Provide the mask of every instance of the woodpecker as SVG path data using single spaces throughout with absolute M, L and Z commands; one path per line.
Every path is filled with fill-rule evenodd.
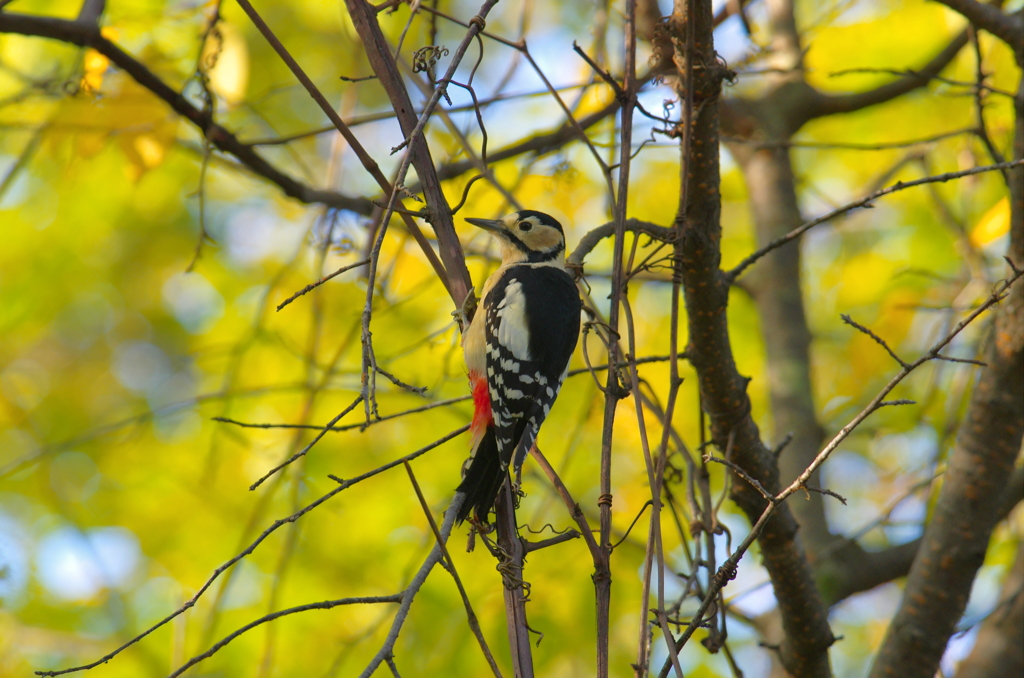
M 474 404 L 470 458 L 463 464 L 463 478 L 458 490 L 467 496 L 457 518 L 461 524 L 473 509 L 478 521 L 485 522 L 512 464 L 518 478 L 523 462 L 558 394 L 579 335 L 581 303 L 574 280 L 565 270 L 565 237 L 560 223 L 548 214 L 525 209 L 496 220 L 468 218 L 467 222 L 491 233 L 500 245 L 501 265 L 487 280 L 479 297 L 483 300 L 463 337 L 463 347 Z

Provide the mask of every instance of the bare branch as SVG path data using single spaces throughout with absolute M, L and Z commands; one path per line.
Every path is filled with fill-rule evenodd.
M 941 72 L 967 43 L 968 37 L 966 29 L 959 34 L 925 66 L 915 70 L 896 80 L 871 90 L 851 94 L 835 95 L 824 94 L 815 90 L 808 103 L 807 111 L 800 113 L 805 121 L 824 116 L 852 112 L 890 101 L 927 84 L 932 76 Z
M 523 579 L 524 573 L 526 549 L 518 534 L 515 511 L 515 501 L 510 480 L 506 477 L 495 504 L 495 521 L 497 533 L 497 541 L 494 552 L 498 560 L 496 567 L 501 574 L 507 633 L 513 666 L 514 675 L 518 678 L 534 678 L 534 671 L 530 632 L 525 605 L 529 596 L 529 584 Z
M 901 367 L 907 367 L 907 363 L 900 358 L 887 343 L 872 331 L 854 321 L 849 315 L 841 314 L 841 318 L 846 324 L 850 325 L 868 336 L 885 349 Z
M 1024 275 L 1024 270 L 1015 273 L 1000 284 L 984 303 L 953 327 L 951 331 L 938 341 L 923 355 L 912 363 L 900 363 L 904 366 L 869 403 L 847 425 L 842 428 L 822 450 L 808 468 L 784 490 L 775 496 L 780 502 L 804 486 L 813 473 L 850 433 L 871 414 L 885 403 L 884 399 L 906 376 L 926 362 L 937 359 L 939 352 L 947 345 L 967 326 L 987 310 L 1003 299 L 1006 292 L 1014 283 Z M 888 404 L 896 404 L 895 400 Z
M 551 482 L 556 492 L 562 500 L 568 510 L 570 515 L 577 524 L 580 533 L 587 544 L 592 556 L 596 561 L 601 555 L 601 550 L 593 535 L 594 531 L 589 524 L 579 504 L 575 501 L 558 475 L 536 444 L 531 450 L 531 454 L 542 470 Z
M 567 267 L 582 267 L 584 261 L 587 256 L 597 245 L 601 240 L 614 235 L 616 227 L 615 222 L 609 222 L 593 229 L 583 236 L 576 247 L 566 260 Z M 671 242 L 677 233 L 673 228 L 660 226 L 649 222 L 642 221 L 637 219 L 629 218 L 623 223 L 623 232 L 630 232 L 643 233 L 663 242 Z
M 975 26 L 997 36 L 1019 54 L 1024 40 L 1024 14 L 1019 10 L 1013 14 L 1004 14 L 997 5 L 981 3 L 976 0 L 937 0 L 962 15 Z
M 271 613 L 255 620 L 233 632 L 212 646 L 205 652 L 194 657 L 170 674 L 167 678 L 176 678 L 201 661 L 210 657 L 242 634 L 258 626 L 285 616 L 311 610 L 326 610 L 341 606 L 361 604 L 398 603 L 402 601 L 402 593 L 385 596 L 373 596 L 345 598 L 301 605 Z
M 279 304 L 275 309 L 279 311 L 299 297 L 304 295 L 309 292 L 340 274 L 355 268 L 368 264 L 370 259 L 364 259 L 354 263 L 340 268 L 317 281 L 306 286 L 295 293 Z
M 356 477 L 346 480 L 330 476 L 339 486 L 292 514 L 276 521 L 264 531 L 242 551 L 219 566 L 193 596 L 180 607 L 169 615 L 116 649 L 92 663 L 60 670 L 37 671 L 35 675 L 46 676 L 56 676 L 90 669 L 106 663 L 126 649 L 133 645 L 193 607 L 203 595 L 222 574 L 255 550 L 258 546 L 280 527 L 293 523 L 334 496 L 354 485 L 422 455 L 468 430 L 467 425 L 416 451 Z M 453 519 L 458 506 L 451 513 Z M 408 588 L 402 598 L 409 592 Z M 451 521 L 446 520 L 446 525 Z
M 444 544 L 447 540 L 454 525 L 456 516 L 465 497 L 464 493 L 456 493 L 446 510 L 444 519 L 437 542 L 409 584 L 403 592 L 400 606 L 387 636 L 381 648 L 360 675 L 360 678 L 369 678 L 384 661 L 393 656 L 394 648 L 415 596 L 423 585 L 434 566 L 444 558 Z
M 697 372 L 703 411 L 710 415 L 712 440 L 722 450 L 731 436 L 735 440 L 730 458 L 770 492 L 776 492 L 780 484 L 776 459 L 761 441 L 758 427 L 752 416 L 746 378 L 738 372 L 726 320 L 729 286 L 720 268 L 721 215 L 719 155 L 707 151 L 718 147 L 722 83 L 729 73 L 715 58 L 709 1 L 690 2 L 693 18 L 678 17 L 681 1 L 668 24 L 677 47 L 674 59 L 682 66 L 692 60 L 693 96 L 692 146 L 684 150 L 690 162 L 679 178 L 686 187 L 686 199 L 676 219 L 684 223 L 679 240 L 677 269 L 685 295 L 689 340 L 686 355 Z M 780 653 L 787 670 L 801 676 L 826 676 L 829 672 L 827 649 L 833 641 L 826 610 L 817 592 L 792 511 L 784 505 L 775 510 L 766 528 L 762 522 L 760 540 L 765 564 L 771 576 L 787 636 Z M 770 504 L 749 484 L 739 481 L 732 484 L 730 496 L 755 525 Z M 734 574 L 739 555 L 717 571 L 714 581 L 727 582 Z M 695 617 L 697 624 L 716 599 L 717 589 Z M 697 625 L 692 626 L 674 643 L 677 649 L 687 642 Z M 694 37 L 687 39 L 687 24 L 693 21 Z M 696 45 L 690 60 L 682 47 Z M 666 662 L 661 673 L 666 674 L 672 667 Z
M 448 274 L 451 295 L 456 307 L 460 307 L 471 286 L 469 273 L 465 265 L 464 256 L 456 233 L 450 208 L 445 198 L 425 140 L 421 133 L 434 106 L 445 89 L 444 83 L 450 81 L 466 50 L 474 38 L 483 28 L 485 17 L 497 0 L 486 0 L 479 11 L 479 22 L 470 21 L 466 34 L 453 55 L 447 71 L 430 101 L 417 119 L 405 84 L 378 23 L 372 6 L 361 0 L 346 0 L 346 5 L 374 70 L 391 101 L 403 133 L 410 144 L 410 159 L 423 186 L 424 195 L 430 212 L 428 219 L 437 235 L 440 254 Z M 401 184 L 405 180 L 402 174 L 396 183 Z
M 268 471 L 248 487 L 251 491 L 255 490 L 269 478 L 298 459 L 306 455 L 311 448 L 339 421 L 363 401 L 364 397 L 360 395 L 348 406 L 344 409 L 329 422 L 322 429 L 314 438 L 311 442 L 279 464 Z
M 776 512 L 787 498 L 801 489 L 807 489 L 806 482 L 829 455 L 857 426 L 880 406 L 885 396 L 913 370 L 932 359 L 965 327 L 983 312 L 1000 301 L 1008 288 L 1024 275 L 1022 270 L 1004 281 L 982 306 L 955 326 L 951 332 L 934 344 L 930 350 L 917 360 L 908 364 L 863 408 L 861 412 L 830 441 L 801 475 L 770 500 L 749 534 L 718 571 L 705 597 L 686 630 L 677 640 L 677 648 L 681 648 L 703 621 L 703 616 L 713 603 L 718 592 L 735 576 L 736 568 L 741 558 L 766 527 L 772 514 Z M 667 675 L 668 663 L 661 671 L 662 678 Z
M 373 178 L 386 196 L 394 193 L 394 188 L 383 174 L 376 162 L 369 154 L 330 104 L 247 0 L 238 0 L 239 5 L 318 105 L 342 135 L 356 154 L 362 165 Z M 442 259 L 446 262 L 444 267 L 419 227 L 411 217 L 402 213 L 403 220 L 407 228 L 419 245 L 425 256 L 455 301 L 461 290 L 458 286 L 452 287 L 454 283 L 449 278 L 448 270 L 458 271 L 446 257 L 442 249 Z
M 332 426 L 328 429 L 333 432 L 338 432 L 356 429 L 364 430 L 368 427 L 379 423 L 413 414 L 470 400 L 472 395 L 465 395 L 432 403 L 375 419 L 368 424 L 364 422 L 338 426 Z M 230 418 L 217 416 L 210 419 L 218 422 L 231 424 L 245 428 L 276 429 L 302 429 L 321 430 L 325 429 L 325 425 L 307 424 L 286 424 L 241 422 Z
M 977 128 L 970 127 L 921 138 L 901 141 L 870 143 L 847 143 L 841 142 L 827 143 L 794 141 L 789 139 L 763 139 L 723 136 L 722 141 L 732 144 L 741 144 L 755 148 L 767 148 L 829 149 L 846 150 L 873 151 L 903 148 L 929 144 L 967 134 L 977 134 Z
M 105 10 L 106 0 L 85 0 L 83 3 L 76 21 L 84 25 L 93 26 L 98 25 L 99 20 Z
M 277 169 L 250 147 L 240 141 L 235 135 L 211 120 L 209 116 L 168 85 L 145 66 L 102 35 L 96 25 L 84 25 L 76 21 L 34 16 L 4 11 L 0 15 L 0 33 L 11 33 L 48 38 L 84 47 L 89 47 L 104 55 L 142 86 L 164 101 L 177 113 L 194 124 L 215 147 L 234 156 L 252 172 L 275 184 L 287 195 L 304 203 L 317 203 L 366 215 L 372 212 L 373 206 L 369 199 L 349 197 L 333 191 L 311 188 Z
M 574 529 L 568 529 L 567 531 L 547 539 L 535 542 L 523 539 L 526 554 L 575 539 L 580 538 L 581 533 Z
M 1003 170 L 1024 165 L 1024 159 L 977 167 L 966 170 L 941 174 L 906 182 L 898 182 L 892 186 L 876 191 L 862 198 L 835 209 L 798 227 L 745 258 L 724 276 L 731 283 L 751 265 L 770 252 L 796 239 L 811 228 L 852 210 L 862 207 L 870 207 L 870 203 L 879 198 L 909 188 L 930 183 L 945 182 L 963 177 L 986 172 Z
M 448 570 L 455 582 L 466 610 L 467 620 L 471 630 L 476 638 L 489 665 L 496 678 L 502 678 L 501 673 L 487 644 L 465 589 L 455 567 L 454 561 L 451 557 L 446 547 L 445 541 L 438 527 L 409 463 L 405 461 L 404 465 L 425 516 L 435 537 L 437 546 L 441 548 Z

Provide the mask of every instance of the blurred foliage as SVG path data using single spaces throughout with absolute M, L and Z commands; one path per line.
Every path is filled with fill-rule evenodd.
M 336 487 L 326 474 L 350 478 L 419 448 L 469 422 L 466 402 L 326 436 L 307 456 L 252 493 L 248 485 L 312 439 L 310 430 L 243 428 L 211 420 L 324 425 L 359 395 L 359 320 L 366 289 L 360 269 L 342 275 L 277 312 L 274 306 L 304 285 L 364 256 L 368 222 L 363 216 L 295 203 L 227 158 L 208 156 L 197 130 L 97 53 L 48 40 L 4 34 L 0 47 L 0 674 L 13 676 L 95 660 L 181 606 L 210 575 L 270 525 Z M 957 315 L 986 296 L 989 288 L 965 264 L 963 228 L 992 278 L 1005 245 L 1010 213 L 998 173 L 900 193 L 814 230 L 804 239 L 805 293 L 814 341 L 815 400 L 828 431 L 838 430 L 895 371 L 890 356 L 838 319 L 847 312 L 909 357 L 929 346 Z M 163 676 L 231 631 L 272 610 L 320 600 L 399 592 L 434 540 L 403 470 L 397 468 L 345 491 L 266 540 L 185 613 L 89 676 Z M 224 3 L 217 37 L 200 44 L 215 2 L 111 1 L 104 17 L 105 34 L 201 107 L 200 63 L 215 97 L 217 120 L 244 140 L 273 138 L 324 127 L 324 116 L 233 2 Z M 973 367 L 931 363 L 900 388 L 920 406 L 886 409 L 872 417 L 825 466 L 825 483 L 851 502 L 828 504 L 833 531 L 851 533 L 867 526 L 862 543 L 875 548 L 916 538 L 941 471 L 974 377 Z M 385 244 L 372 328 L 379 363 L 406 383 L 427 388 L 425 399 L 378 379 L 382 416 L 467 393 L 450 300 L 397 220 Z M 869 88 L 893 77 L 885 74 L 833 75 L 850 68 L 905 68 L 923 64 L 964 22 L 933 2 L 903 0 L 890 3 L 800 2 L 811 83 L 834 92 Z M 289 616 L 239 637 L 191 675 L 355 676 L 384 640 L 393 606 L 355 606 Z M 345 83 L 371 72 L 341 2 L 260 0 L 257 9 L 345 119 L 388 110 L 387 97 L 374 81 Z M 969 135 L 927 144 L 871 151 L 803 147 L 793 151 L 804 214 L 814 216 L 884 183 L 990 163 L 983 146 Z M 529 555 L 530 625 L 544 635 L 535 652 L 539 676 L 577 676 L 592 673 L 594 621 L 590 558 L 580 540 Z M 578 143 L 551 154 L 496 163 L 495 174 L 524 206 L 554 213 L 566 225 L 570 244 L 610 216 L 603 181 L 588 152 Z M 939 81 L 889 104 L 812 123 L 798 137 L 805 143 L 889 143 L 922 138 L 974 125 L 970 89 Z M 417 599 L 395 653 L 403 675 L 485 675 L 487 670 L 450 577 L 436 569 Z M 601 406 L 594 380 L 585 374 L 569 379 L 539 441 L 578 501 L 596 515 Z M 558 87 L 590 82 L 593 76 L 571 50 L 573 40 L 594 50 L 597 13 L 568 2 L 532 4 L 524 35 L 544 72 Z M 259 148 L 272 163 L 309 184 L 372 197 L 377 189 L 335 132 Z M 892 584 L 836 606 L 833 660 L 837 675 L 862 675 L 899 596 Z M 633 675 L 643 549 L 631 536 L 613 553 L 612 662 L 614 676 Z M 629 215 L 665 224 L 673 219 L 678 189 L 678 149 L 661 136 L 636 156 Z M 505 672 L 509 672 L 500 579 L 484 548 L 467 554 L 458 535 L 450 548 L 482 627 Z M 613 474 L 617 539 L 649 496 L 633 407 L 619 408 Z M 776 441 L 767 407 L 759 323 L 750 299 L 737 289 L 729 306 L 734 349 L 767 440 Z M 561 124 L 563 116 L 550 96 L 519 96 L 486 108 L 489 150 Z M 630 285 L 641 356 L 666 354 L 671 286 L 658 274 Z M 723 266 L 734 264 L 754 248 L 742 177 L 723 150 Z M 542 83 L 513 50 L 486 41 L 477 94 L 542 92 Z M 436 516 L 448 503 L 467 449 L 461 437 L 418 458 L 412 465 Z M 534 530 L 569 527 L 570 520 L 538 471 L 528 463 L 520 521 Z M 984 615 L 1023 527 L 1019 517 L 998 532 L 966 617 Z M 727 591 L 742 614 L 753 616 L 775 604 L 755 552 Z M 481 138 L 472 114 L 452 113 L 450 128 L 437 121 L 428 132 L 436 163 L 462 158 L 456 129 L 479 149 Z M 765 8 L 753 3 L 751 40 L 732 18 L 717 31 L 718 51 L 739 64 L 764 38 Z M 353 128 L 389 176 L 400 157 L 387 155 L 402 135 L 388 118 Z M 731 621 L 731 650 L 747 676 L 764 675 L 768 660 L 752 627 Z M 1013 91 L 1020 77 L 1007 47 L 982 34 L 982 54 L 992 87 Z M 691 448 L 700 441 L 695 380 L 689 367 L 675 422 Z M 990 93 L 984 110 L 992 139 L 1005 151 L 1013 129 L 1010 99 Z M 459 219 L 473 279 L 478 285 L 495 265 L 491 245 Z M 512 211 L 497 191 L 478 181 L 460 215 L 491 217 Z M 587 274 L 595 303 L 606 310 L 611 248 L 607 242 L 588 259 Z M 682 656 L 688 676 L 731 676 L 727 661 L 693 644 Z M 488 31 L 516 40 L 520 34 L 524 5 L 506 1 L 488 17 Z M 5 10 L 74 18 L 78 0 L 19 0 Z M 607 86 L 562 93 L 580 114 L 611 101 Z M 433 25 L 425 13 L 412 22 L 402 53 L 427 45 Z M 974 80 L 974 53 L 966 48 L 943 75 L 965 83 Z M 666 553 L 685 570 L 683 535 L 665 515 Z M 657 362 L 640 368 L 654 395 L 664 398 L 668 367 Z M 379 19 L 393 45 L 410 19 L 405 5 Z M 979 324 L 955 343 L 953 354 L 972 357 L 984 330 Z M 608 13 L 610 65 L 616 68 L 622 17 Z M 591 130 L 596 145 L 611 155 L 615 132 L 610 119 Z M 465 29 L 438 19 L 437 44 L 455 46 Z M 723 516 L 736 542 L 748 527 L 727 501 Z M 658 111 L 670 90 L 648 85 L 641 100 Z M 439 4 L 454 16 L 471 17 L 477 5 L 463 0 Z M 743 74 L 727 94 L 755 92 L 760 78 Z M 459 202 L 468 176 L 444 184 L 450 202 Z M 711 468 L 713 489 L 722 492 L 722 469 Z M 645 139 L 652 122 L 640 120 L 634 139 Z M 361 405 L 339 423 L 365 421 Z M 471 102 L 463 90 L 452 90 L 455 107 Z M 972 638 L 969 633 L 950 652 L 960 657 Z

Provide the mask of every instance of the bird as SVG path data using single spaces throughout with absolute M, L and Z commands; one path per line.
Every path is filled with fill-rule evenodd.
M 467 495 L 456 517 L 459 525 L 474 511 L 477 523 L 484 524 L 511 466 L 519 479 L 521 467 L 557 397 L 578 340 L 582 305 L 576 284 L 565 268 L 565 238 L 562 226 L 553 216 L 533 210 L 522 210 L 498 219 L 466 218 L 467 222 L 490 233 L 500 245 L 501 264 L 485 282 L 480 297 L 481 303 L 463 336 L 463 348 L 474 405 L 471 452 L 462 469 L 462 481 L 456 490 Z

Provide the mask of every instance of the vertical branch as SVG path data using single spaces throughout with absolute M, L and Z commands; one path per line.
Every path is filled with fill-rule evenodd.
M 390 218 L 396 209 L 399 194 L 410 166 L 414 165 L 421 180 L 428 207 L 427 219 L 434 227 L 449 277 L 449 288 L 455 300 L 467 298 L 470 287 L 470 278 L 453 224 L 451 210 L 443 194 L 424 136 L 426 124 L 469 46 L 485 24 L 484 17 L 498 0 L 486 0 L 478 15 L 471 20 L 467 33 L 456 50 L 446 73 L 417 119 L 403 80 L 378 23 L 374 7 L 361 0 L 347 0 L 348 10 L 365 46 L 367 55 L 377 75 L 391 99 L 406 139 L 394 149 L 406 148 L 371 255 L 367 276 L 367 294 L 362 316 L 362 393 L 366 409 L 366 420 L 376 416 L 375 381 L 377 370 L 370 329 L 375 278 L 379 253 Z
M 438 239 L 440 255 L 448 274 L 452 297 L 458 306 L 465 299 L 470 288 L 470 278 L 456 233 L 450 207 L 445 199 L 425 138 L 413 132 L 429 115 L 453 74 L 472 39 L 484 28 L 487 14 L 498 0 L 485 0 L 477 16 L 470 21 L 466 36 L 454 54 L 448 70 L 418 121 L 408 92 L 396 62 L 391 56 L 391 51 L 378 23 L 375 8 L 364 0 L 346 0 L 346 5 L 364 47 L 371 66 L 389 97 L 410 150 L 412 163 L 422 184 L 429 213 L 425 220 L 431 223 Z M 400 187 L 405 178 L 399 176 L 395 186 Z
M 442 536 L 421 489 L 410 464 L 407 460 L 404 465 L 422 509 L 437 543 L 441 548 L 444 557 L 441 564 L 446 565 L 456 585 L 466 611 L 467 621 L 478 642 L 488 664 L 496 678 L 502 678 L 500 671 L 488 646 L 479 625 L 477 617 L 473 610 L 466 591 L 456 570 L 454 561 L 447 549 L 445 540 Z
M 381 171 L 379 167 L 338 114 L 247 0 L 237 0 L 239 5 L 268 42 L 339 131 L 350 146 L 364 168 L 372 177 L 385 194 L 394 193 L 394 188 Z M 444 267 L 439 261 L 431 246 L 414 220 L 403 210 L 401 214 L 407 228 L 420 245 L 425 255 L 456 304 L 460 304 L 465 295 L 460 296 L 461 288 L 451 279 L 461 271 L 457 268 L 451 268 L 446 258 Z
M 595 564 L 594 578 L 597 609 L 597 678 L 607 678 L 609 669 L 608 660 L 609 626 L 611 586 L 610 562 L 611 503 L 611 457 L 615 410 L 619 399 L 627 394 L 620 385 L 618 371 L 614 366 L 620 361 L 618 342 L 620 304 L 624 283 L 623 261 L 632 135 L 632 117 L 636 94 L 635 64 L 636 48 L 635 17 L 635 0 L 626 1 L 624 82 L 622 87 L 621 136 L 619 174 L 614 217 L 615 229 L 609 317 L 608 324 L 611 335 L 608 344 L 610 367 L 607 374 L 602 435 L 599 508 L 600 512 L 600 536 L 601 558 Z
M 507 479 L 498 495 L 495 508 L 496 514 L 495 519 L 498 535 L 497 542 L 500 562 L 498 568 L 502 576 L 508 635 L 512 658 L 515 678 L 534 678 L 533 663 L 525 605 L 528 598 L 528 589 L 523 577 L 525 550 L 517 529 L 514 500 L 510 483 Z
M 652 512 L 650 538 L 656 539 L 659 557 L 659 567 L 657 583 L 657 613 L 669 646 L 670 659 L 677 674 L 681 672 L 673 645 L 673 639 L 665 619 L 664 576 L 665 567 L 661 547 L 660 516 L 662 506 L 661 497 L 665 466 L 667 462 L 669 437 L 672 430 L 672 419 L 681 381 L 679 374 L 678 361 L 680 275 L 678 269 L 688 193 L 688 183 L 683 179 L 680 186 L 678 211 L 673 224 L 673 252 L 669 358 L 670 356 L 668 396 L 662 426 L 662 436 L 659 444 L 658 471 L 651 479 Z M 691 135 L 691 122 L 693 109 L 692 58 L 687 58 L 684 73 L 682 164 L 681 176 L 688 176 Z M 639 676 L 645 676 L 649 670 L 650 659 L 648 655 L 649 642 L 647 642 L 648 627 L 645 617 L 639 643 L 637 667 Z M 642 420 L 642 412 L 635 360 L 635 350 L 631 349 L 631 368 L 634 381 L 634 395 L 637 401 L 638 415 Z M 649 595 L 649 570 L 645 569 L 643 607 L 645 616 Z M 692 53 L 692 35 L 687 35 L 686 48 L 688 54 Z
M 674 638 L 669 627 L 664 607 L 664 577 L 665 567 L 660 526 L 661 494 L 661 481 L 664 471 L 665 455 L 661 456 L 656 460 L 652 457 L 643 409 L 643 401 L 640 391 L 640 383 L 635 356 L 636 349 L 633 316 L 628 297 L 624 296 L 622 300 L 627 329 L 629 354 L 630 384 L 637 415 L 640 439 L 652 495 L 652 511 L 644 562 L 641 606 L 640 633 L 638 648 L 638 660 L 635 666 L 636 675 L 642 677 L 647 673 L 649 662 L 648 654 L 650 635 L 648 616 L 652 569 L 656 567 L 658 575 L 658 603 L 655 612 L 668 646 L 669 656 L 678 678 L 684 678 L 674 645 Z
M 713 39 L 713 18 L 710 0 L 678 1 L 667 26 L 674 40 L 677 70 L 687 69 L 692 86 L 691 140 L 685 172 L 680 178 L 687 191 L 682 222 L 678 266 L 683 287 L 690 334 L 686 356 L 697 371 L 702 405 L 710 420 L 712 441 L 721 451 L 731 447 L 732 461 L 747 474 L 774 493 L 779 489 L 778 471 L 773 454 L 761 442 L 759 430 L 751 415 L 746 379 L 738 371 L 732 351 L 727 318 L 729 286 L 720 268 L 721 223 L 718 112 L 723 80 L 729 73 L 715 55 Z M 787 637 L 779 652 L 786 669 L 798 676 L 829 676 L 830 670 L 827 649 L 833 641 L 826 614 L 797 533 L 797 526 L 787 506 L 780 506 L 766 523 L 759 539 L 765 563 L 774 584 Z M 748 483 L 741 481 L 733 484 L 731 495 L 753 524 L 761 520 L 767 505 L 765 497 Z

